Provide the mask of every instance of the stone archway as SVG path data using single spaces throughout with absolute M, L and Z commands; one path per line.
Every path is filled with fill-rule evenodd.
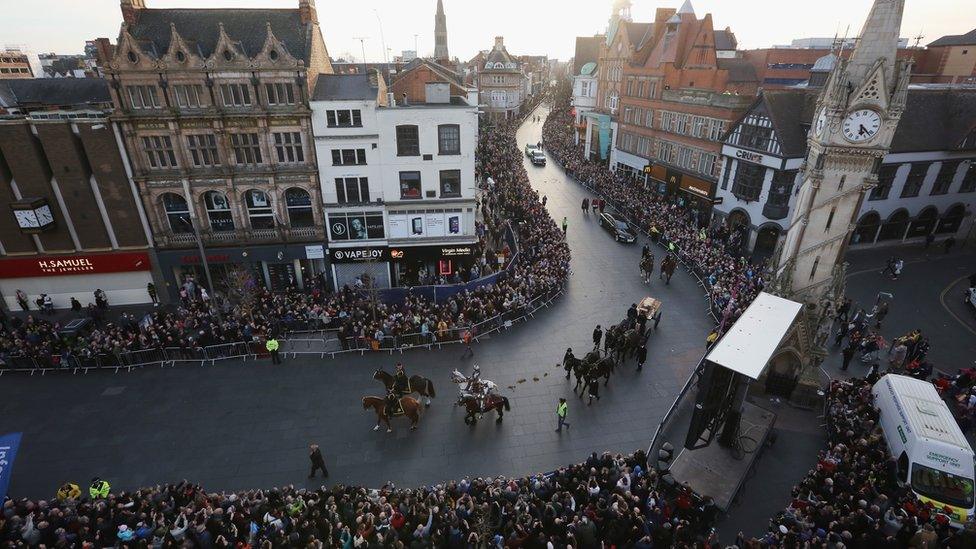
M 799 380 L 802 369 L 802 362 L 798 354 L 794 350 L 786 349 L 781 351 L 769 361 L 765 377 L 764 385 L 766 394 L 779 396 L 783 398 L 790 398 Z
M 756 240 L 753 252 L 753 260 L 770 258 L 775 250 L 781 234 L 781 229 L 778 224 L 770 223 L 764 225 L 759 229 Z

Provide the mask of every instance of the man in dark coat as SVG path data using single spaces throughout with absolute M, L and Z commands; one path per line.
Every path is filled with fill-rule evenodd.
M 642 342 L 636 351 L 637 371 L 641 371 L 646 361 L 647 356 L 647 352 L 646 343 Z
M 601 326 L 598 324 L 593 332 L 592 336 L 594 347 L 599 348 L 601 341 L 603 337 L 603 332 Z
M 316 471 L 321 470 L 324 478 L 328 478 L 329 474 L 325 464 L 324 458 L 318 445 L 316 444 L 310 444 L 310 452 L 309 456 L 311 464 L 311 470 L 308 478 L 314 478 Z
M 564 356 L 563 363 L 563 367 L 566 372 L 566 380 L 570 379 L 571 372 L 572 370 L 572 366 L 576 359 L 571 348 L 568 348 Z

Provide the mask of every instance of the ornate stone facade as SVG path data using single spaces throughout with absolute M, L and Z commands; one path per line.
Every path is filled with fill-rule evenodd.
M 312 0 L 300 0 L 297 10 L 270 9 L 147 9 L 142 0 L 122 0 L 123 24 L 113 54 L 102 63 L 116 109 L 112 119 L 118 126 L 131 160 L 133 177 L 139 188 L 158 246 L 165 248 L 195 246 L 191 222 L 197 225 L 205 241 L 228 245 L 259 242 L 323 241 L 320 187 L 317 177 L 308 96 L 318 74 L 332 71 Z

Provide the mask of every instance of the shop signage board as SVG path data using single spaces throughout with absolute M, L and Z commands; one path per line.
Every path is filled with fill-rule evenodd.
M 460 212 L 445 213 L 441 212 L 419 212 L 421 213 L 400 214 L 392 213 L 388 215 L 390 238 L 411 238 L 457 236 L 462 234 L 462 221 Z
M 390 250 L 385 247 L 350 247 L 346 248 L 329 248 L 329 254 L 330 258 L 333 263 L 353 263 L 374 261 L 379 262 L 384 262 L 390 260 Z
M 17 258 L 0 260 L 0 277 L 5 279 L 35 277 L 113 273 L 147 271 L 151 269 L 150 260 L 148 254 L 144 252 L 125 252 L 121 253 L 76 255 L 72 256 L 45 256 L 25 258 Z

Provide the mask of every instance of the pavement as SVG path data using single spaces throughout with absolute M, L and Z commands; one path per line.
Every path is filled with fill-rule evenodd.
M 656 427 L 703 352 L 704 338 L 711 326 L 702 289 L 692 276 L 679 270 L 668 287 L 655 279 L 649 286 L 640 282 L 637 267 L 642 241 L 634 245 L 618 244 L 598 226 L 595 216 L 582 216 L 579 206 L 586 193 L 551 160 L 547 167 L 526 166 L 534 187 L 548 197 L 547 205 L 555 220 L 569 219 L 568 239 L 573 255 L 573 272 L 564 296 L 523 324 L 478 342 L 474 358 L 460 359 L 462 348 L 453 345 L 440 350 L 343 356 L 335 359 L 295 358 L 273 367 L 269 361 L 225 361 L 213 366 L 142 369 L 127 373 L 92 372 L 86 375 L 3 376 L 0 386 L 0 432 L 24 432 L 9 492 L 14 497 L 50 498 L 63 481 L 82 483 L 97 475 L 109 481 L 116 490 L 187 479 L 201 483 L 209 490 L 264 488 L 288 484 L 318 486 L 322 480 L 307 480 L 307 444 L 320 443 L 332 476 L 329 482 L 378 486 L 391 480 L 402 486 L 426 485 L 464 476 L 531 474 L 578 462 L 594 451 L 630 452 L 647 446 Z M 592 407 L 574 396 L 561 368 L 556 367 L 568 346 L 580 353 L 590 348 L 594 324 L 607 326 L 622 320 L 629 305 L 649 295 L 663 300 L 663 321 L 650 337 L 647 366 L 638 374 L 632 361 L 619 368 Z M 371 431 L 376 417 L 360 405 L 363 395 L 382 395 L 382 386 L 371 378 L 376 368 L 392 369 L 395 361 L 403 361 L 409 373 L 431 377 L 439 394 L 412 433 L 403 419 L 394 420 L 393 434 Z M 474 363 L 480 364 L 484 378 L 494 380 L 513 406 L 499 425 L 488 415 L 474 427 L 465 426 L 449 376 L 452 369 L 469 370 Z M 559 397 L 568 397 L 570 429 L 555 434 L 555 406 Z M 527 123 L 518 132 L 519 146 L 540 140 L 542 124 Z

